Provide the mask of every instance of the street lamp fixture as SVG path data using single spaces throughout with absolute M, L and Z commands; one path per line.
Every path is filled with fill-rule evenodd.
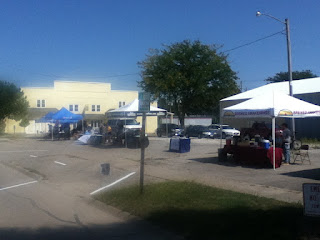
M 291 52 L 291 47 L 290 34 L 289 23 L 289 19 L 285 19 L 285 21 L 283 21 L 271 15 L 264 13 L 259 12 L 261 11 L 257 11 L 256 14 L 257 18 L 258 17 L 263 15 L 273 19 L 283 24 L 285 24 L 286 30 L 287 49 L 288 70 L 289 76 L 289 92 L 290 96 L 293 96 L 292 85 L 292 71 Z M 295 125 L 293 117 L 292 119 L 292 126 L 293 134 L 295 137 Z
M 285 21 L 281 21 L 281 20 L 271 15 L 264 13 L 259 12 L 261 11 L 257 11 L 256 14 L 257 17 L 262 16 L 264 16 L 263 15 L 273 19 L 283 24 L 285 24 L 286 28 L 287 49 L 288 60 L 288 64 L 289 82 L 289 92 L 290 96 L 293 96 L 292 87 L 292 76 L 291 51 L 290 33 L 289 24 L 289 19 L 285 19 Z

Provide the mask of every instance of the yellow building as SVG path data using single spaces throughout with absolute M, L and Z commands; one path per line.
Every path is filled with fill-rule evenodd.
M 30 104 L 29 113 L 30 126 L 24 128 L 20 127 L 18 123 L 12 120 L 7 119 L 5 132 L 10 133 L 21 133 L 34 134 L 48 131 L 47 127 L 47 123 L 36 123 L 36 118 L 37 120 L 51 111 L 57 111 L 63 107 L 76 114 L 82 114 L 86 122 L 93 127 L 98 127 L 99 124 L 106 121 L 106 112 L 120 107 L 129 103 L 138 98 L 138 91 L 129 91 L 111 90 L 111 83 L 89 82 L 61 81 L 54 81 L 54 86 L 49 88 L 43 87 L 29 87 L 21 88 Z M 155 133 L 157 126 L 157 117 L 148 117 L 146 128 L 146 132 L 150 134 Z

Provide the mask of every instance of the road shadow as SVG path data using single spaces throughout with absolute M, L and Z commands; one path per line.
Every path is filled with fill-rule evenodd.
M 0 239 L 7 240 L 74 240 L 106 240 L 118 240 L 123 239 L 136 240 L 140 239 L 145 240 L 153 239 L 157 240 L 166 239 L 179 239 L 177 236 L 152 225 L 145 221 L 134 220 L 125 223 L 102 225 L 92 225 L 86 226 L 79 222 L 75 226 L 63 227 L 55 227 L 51 228 L 47 227 L 35 228 L 0 228 Z
M 37 239 L 54 240 L 68 240 L 72 239 L 81 240 L 98 240 L 102 239 L 115 240 L 121 239 L 132 240 L 160 240 L 187 239 L 191 240 L 195 239 L 243 239 L 248 240 L 253 239 L 272 240 L 311 239 L 316 239 L 320 236 L 319 219 L 304 219 L 301 207 L 289 207 L 280 207 L 264 210 L 246 207 L 228 208 L 222 210 L 206 209 L 167 209 L 153 212 L 146 217 L 147 221 L 137 220 L 133 220 L 122 223 L 103 225 L 85 225 L 78 221 L 75 222 L 74 226 L 63 227 L 19 228 L 0 228 L 0 239 L 9 240 L 33 240 Z
M 316 168 L 318 169 L 311 169 L 298 171 L 285 173 L 282 173 L 282 175 L 291 176 L 289 177 L 294 177 L 305 178 L 315 180 L 320 180 L 320 168 Z

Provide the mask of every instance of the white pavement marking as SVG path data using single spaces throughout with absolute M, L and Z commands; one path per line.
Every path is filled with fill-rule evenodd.
M 16 185 L 3 188 L 0 188 L 0 191 L 13 188 L 21 186 L 30 184 L 38 182 L 39 181 L 32 181 L 30 182 L 24 183 Z
M 38 157 L 34 155 L 31 155 L 29 156 L 35 158 Z
M 112 186 L 121 181 L 127 178 L 136 173 L 137 172 L 133 172 L 123 177 L 108 185 L 98 189 L 90 193 L 90 195 L 92 195 L 105 189 Z
M 10 153 L 14 153 L 23 152 L 21 153 L 28 152 L 38 152 L 49 151 L 47 150 L 24 150 L 22 151 L 0 151 L 2 153 L 7 153 L 5 152 Z
M 54 160 L 55 163 L 66 166 L 67 164 L 61 162 L 55 161 Z

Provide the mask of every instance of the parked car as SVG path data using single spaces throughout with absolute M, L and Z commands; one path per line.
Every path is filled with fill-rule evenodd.
M 242 128 L 241 131 L 241 136 L 245 137 L 249 139 L 255 138 L 253 137 L 256 135 L 258 135 L 263 138 L 268 139 L 272 136 L 272 125 L 264 122 L 254 122 L 251 128 Z M 280 127 L 281 126 L 276 125 L 275 129 L 276 133 L 276 136 L 280 136 L 282 135 L 282 131 Z
M 161 124 L 157 130 L 157 136 L 159 137 L 163 136 L 167 136 L 168 134 L 168 137 L 177 136 L 183 136 L 183 132 L 185 131 L 176 124 Z
M 240 131 L 228 125 L 222 125 L 222 132 L 221 129 L 221 125 L 217 124 L 212 124 L 207 127 L 213 132 L 213 138 L 216 138 L 221 137 L 221 133 L 222 134 L 222 138 L 237 136 L 240 136 Z
M 213 138 L 213 132 L 209 130 L 209 128 L 205 126 L 199 125 L 191 125 L 187 127 L 185 131 L 185 136 L 188 137 L 208 138 Z

